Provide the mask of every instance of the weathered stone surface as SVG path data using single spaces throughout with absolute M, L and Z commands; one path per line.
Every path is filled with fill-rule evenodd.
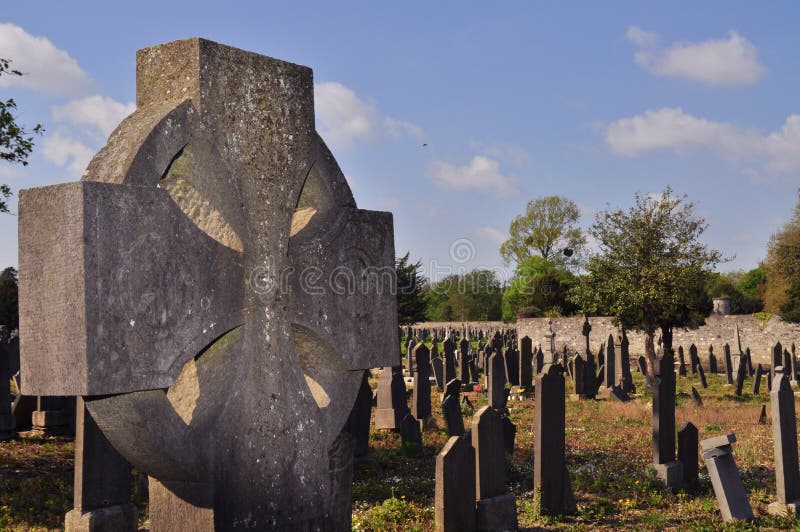
M 410 412 L 408 407 L 406 389 L 403 377 L 402 366 L 384 367 L 378 383 L 375 417 L 375 425 L 377 429 L 399 429 L 403 417 Z
M 476 530 L 475 487 L 475 452 L 470 441 L 453 435 L 436 458 L 436 476 L 434 505 L 435 509 L 436 532 L 471 532 Z
M 749 521 L 753 519 L 753 513 L 732 454 L 731 444 L 736 441 L 735 435 L 731 434 L 707 439 L 700 442 L 703 450 L 703 459 L 706 464 L 722 517 L 724 521 L 741 520 Z
M 500 409 L 505 407 L 507 398 L 507 392 L 505 388 L 506 380 L 505 364 L 503 356 L 499 353 L 493 353 L 489 359 L 488 368 L 489 366 L 488 387 L 489 403 L 492 408 Z
M 77 404 L 75 450 L 74 489 L 73 509 L 66 515 L 65 528 L 66 532 L 101 531 L 107 530 L 132 531 L 137 530 L 137 509 L 131 502 L 131 475 L 130 466 L 114 448 L 98 427 L 85 407 L 84 401 L 79 398 Z
M 354 455 L 355 458 L 362 458 L 368 453 L 369 447 L 369 436 L 372 408 L 372 402 L 373 396 L 371 388 L 369 384 L 369 370 L 363 372 L 361 384 L 354 404 L 345 426 L 347 431 L 353 437 Z
M 476 498 L 479 500 L 491 498 L 505 493 L 506 469 L 503 445 L 503 432 L 502 421 L 498 413 L 488 405 L 480 409 L 473 417 L 471 425 L 472 442 L 476 455 Z
M 778 505 L 769 509 L 779 511 L 781 505 L 785 506 L 791 503 L 795 507 L 800 504 L 800 459 L 798 455 L 797 425 L 794 395 L 788 375 L 777 372 L 772 391 L 770 395 L 773 433 L 777 499 Z
M 555 365 L 547 365 L 536 379 L 536 404 L 534 428 L 535 439 L 534 458 L 534 489 L 540 505 L 540 511 L 545 515 L 557 515 L 575 512 L 575 507 L 569 477 L 566 473 L 565 438 L 565 390 L 564 379 L 560 370 Z
M 699 484 L 698 447 L 699 440 L 698 431 L 695 425 L 690 422 L 686 422 L 682 428 L 678 431 L 678 460 L 682 465 L 683 484 L 688 487 L 693 487 Z
M 153 530 L 185 527 L 186 522 L 168 508 L 179 499 L 189 513 L 213 514 L 214 528 L 229 528 L 245 519 L 255 528 L 349 529 L 349 487 L 353 451 L 339 437 L 357 394 L 363 369 L 399 364 L 395 297 L 383 272 L 394 270 L 394 250 L 391 214 L 358 210 L 340 169 L 314 129 L 313 83 L 310 69 L 199 39 L 189 39 L 142 50 L 137 55 L 137 110 L 121 124 L 89 166 L 81 182 L 24 191 L 20 193 L 20 306 L 23 394 L 92 395 L 86 406 L 114 447 L 138 469 L 157 479 L 165 487 L 164 512 L 152 514 Z M 196 488 L 214 499 L 193 495 Z

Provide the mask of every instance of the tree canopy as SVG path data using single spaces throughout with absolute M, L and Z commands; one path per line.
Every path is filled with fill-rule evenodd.
M 529 201 L 523 214 L 516 217 L 510 225 L 508 239 L 501 245 L 500 252 L 506 265 L 515 262 L 518 266 L 531 256 L 538 256 L 562 267 L 571 268 L 579 264 L 582 250 L 585 246 L 586 240 L 578 224 L 580 213 L 578 206 L 570 199 L 559 196 L 548 196 Z
M 0 272 L 0 325 L 6 326 L 10 331 L 18 328 L 19 321 L 18 310 L 18 289 L 17 270 L 11 266 Z
M 538 256 L 531 256 L 517 266 L 513 279 L 503 294 L 503 320 L 507 322 L 515 321 L 518 315 L 526 317 L 556 316 L 571 315 L 577 308 L 568 297 L 569 291 L 575 281 L 575 277 L 567 271 L 557 266 L 552 262 Z
M 676 327 L 696 327 L 702 324 L 712 306 L 706 292 L 712 267 L 722 260 L 721 254 L 700 242 L 700 238 L 707 226 L 703 219 L 695 216 L 693 203 L 688 202 L 687 197 L 673 197 L 672 189 L 668 188 L 658 196 L 636 194 L 634 206 L 627 210 L 609 210 L 598 214 L 590 232 L 599 245 L 599 252 L 591 256 L 586 265 L 587 273 L 573 291 L 573 300 L 587 313 L 613 315 L 626 328 L 645 332 L 645 348 L 652 361 L 655 355 L 653 338 L 657 328 L 661 329 L 665 345 L 671 347 L 672 329 Z
M 769 243 L 766 263 L 767 277 L 767 283 L 765 297 L 766 310 L 780 315 L 784 320 L 796 322 L 800 322 L 800 191 L 798 191 L 798 201 L 791 218 L 776 234 L 772 236 Z
M 34 146 L 32 133 L 37 134 L 43 133 L 42 125 L 38 124 L 30 131 L 18 123 L 14 114 L 18 107 L 12 97 L 4 101 L 0 99 L 0 160 L 25 165 L 29 164 L 27 160 Z M 0 58 L 0 75 L 22 76 L 23 72 L 10 68 L 11 60 Z M 7 184 L 0 184 L 0 212 L 8 212 L 6 199 L 11 196 L 11 191 Z
M 409 251 L 404 256 L 396 260 L 395 264 L 397 279 L 397 292 L 398 320 L 401 325 L 405 325 L 425 321 L 427 310 L 426 290 L 427 286 L 427 279 L 422 275 L 421 262 L 411 263 Z
M 491 270 L 477 269 L 463 274 L 454 274 L 446 277 L 430 286 L 428 298 L 428 319 L 432 321 L 493 321 L 501 319 L 502 311 L 502 286 L 495 272 Z

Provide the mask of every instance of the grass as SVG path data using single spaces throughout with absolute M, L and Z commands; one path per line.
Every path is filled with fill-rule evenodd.
M 677 377 L 676 428 L 689 420 L 697 426 L 701 439 L 734 431 L 738 437 L 733 451 L 756 518 L 752 524 L 722 522 L 706 470 L 701 460 L 701 481 L 697 490 L 666 491 L 648 467 L 652 460 L 650 396 L 646 394 L 642 375 L 633 374 L 639 394 L 632 402 L 596 401 L 566 401 L 566 450 L 571 482 L 577 502 L 577 513 L 572 516 L 540 516 L 533 492 L 534 399 L 510 402 L 510 417 L 517 426 L 516 451 L 508 457 L 507 478 L 510 491 L 516 495 L 520 527 L 531 530 L 685 530 L 708 531 L 743 530 L 800 530 L 800 521 L 788 517 L 767 515 L 767 505 L 775 499 L 772 426 L 757 424 L 761 406 L 769 402 L 765 381 L 758 397 L 748 392 L 737 398 L 724 383 L 724 375 L 707 375 L 709 387 L 704 390 L 693 376 Z M 441 394 L 433 387 L 432 396 L 435 425 L 423 434 L 424 446 L 412 453 L 401 445 L 399 433 L 373 430 L 370 435 L 370 452 L 365 460 L 355 465 L 353 492 L 353 531 L 434 530 L 435 457 L 447 441 L 440 408 Z M 64 514 L 72 507 L 73 443 L 65 438 L 25 438 L 0 444 L 0 530 L 46 530 L 63 528 Z M 141 525 L 147 524 L 146 487 L 144 476 L 136 475 L 134 484 Z M 689 394 L 692 384 L 699 390 L 705 406 L 696 407 Z M 487 403 L 483 396 L 470 396 L 475 409 Z

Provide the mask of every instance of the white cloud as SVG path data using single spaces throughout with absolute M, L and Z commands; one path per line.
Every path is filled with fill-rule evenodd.
M 425 136 L 420 128 L 411 123 L 380 115 L 374 104 L 368 103 L 360 99 L 353 90 L 337 82 L 326 82 L 315 85 L 315 111 L 320 133 L 331 147 L 343 150 L 350 150 L 357 142 L 371 142 L 382 137 L 398 138 L 409 137 L 421 140 Z
M 615 153 L 630 157 L 638 156 L 651 151 L 662 150 L 672 150 L 678 153 L 697 151 L 709 151 L 732 162 L 755 163 L 772 172 L 789 172 L 800 168 L 800 115 L 789 115 L 781 128 L 774 132 L 764 135 L 753 130 L 735 126 L 731 124 L 699 118 L 686 113 L 680 108 L 664 108 L 656 110 L 648 110 L 639 115 L 618 120 L 608 125 L 605 130 L 605 141 Z M 743 167 L 743 172 L 752 177 L 761 174 L 751 166 Z
M 20 27 L 10 23 L 0 24 L 0 46 L 2 57 L 12 59 L 11 68 L 22 71 L 25 75 L 21 76 L 0 76 L 0 87 L 16 86 L 23 87 L 49 94 L 78 94 L 90 89 L 94 83 L 88 75 L 68 53 L 59 49 L 46 37 L 37 37 L 29 34 Z
M 25 172 L 18 167 L 6 162 L 0 162 L 0 180 L 5 181 L 21 177 L 25 175 Z
M 482 227 L 478 227 L 475 231 L 476 236 L 479 238 L 483 238 L 498 244 L 501 244 L 507 240 L 507 235 L 503 232 L 495 228 L 488 226 L 484 226 Z
M 696 43 L 684 42 L 677 42 L 666 48 L 658 46 L 658 35 L 631 25 L 626 34 L 627 38 L 639 48 L 634 57 L 636 63 L 655 76 L 683 78 L 709 85 L 720 86 L 754 85 L 766 72 L 766 68 L 759 61 L 757 47 L 732 29 L 725 38 L 708 40 Z
M 54 120 L 61 122 L 66 122 L 76 126 L 85 127 L 99 134 L 104 138 L 108 137 L 120 121 L 135 110 L 135 103 L 125 104 L 118 102 L 107 96 L 94 95 L 70 101 L 63 105 L 54 106 L 52 113 Z
M 42 153 L 46 160 L 58 166 L 68 166 L 69 177 L 79 177 L 83 172 L 93 156 L 95 151 L 81 142 L 72 138 L 66 136 L 59 132 L 57 132 L 46 136 L 42 144 Z
M 635 44 L 642 47 L 655 45 L 658 41 L 659 38 L 657 33 L 646 31 L 636 26 L 630 26 L 626 33 L 626 37 Z
M 442 161 L 436 161 L 431 164 L 429 171 L 434 183 L 441 187 L 459 190 L 493 190 L 500 195 L 508 195 L 516 192 L 516 177 L 502 174 L 500 170 L 500 166 L 498 161 L 476 154 L 467 165 L 458 166 Z
M 469 145 L 472 150 L 518 167 L 530 167 L 533 163 L 533 157 L 529 151 L 523 147 L 512 143 L 493 143 L 474 140 L 470 140 Z
M 709 149 L 731 155 L 742 153 L 757 138 L 728 124 L 701 119 L 685 113 L 681 108 L 663 108 L 656 110 L 647 110 L 642 114 L 629 118 L 623 118 L 612 123 L 605 129 L 605 139 L 612 150 L 619 154 L 632 157 L 650 151 L 662 149 L 672 149 L 678 152 L 686 152 L 701 149 Z

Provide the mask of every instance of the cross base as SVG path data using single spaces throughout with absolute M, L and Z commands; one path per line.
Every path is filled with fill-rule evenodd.
M 683 464 L 679 461 L 676 460 L 661 464 L 652 464 L 658 478 L 662 480 L 667 488 L 677 488 L 681 487 L 683 482 L 682 478 L 683 474 Z
M 137 519 L 137 508 L 132 504 L 125 504 L 95 509 L 84 512 L 76 508 L 66 514 L 65 523 L 65 532 L 99 532 L 109 530 L 124 532 L 129 531 L 136 531 L 138 526 Z

